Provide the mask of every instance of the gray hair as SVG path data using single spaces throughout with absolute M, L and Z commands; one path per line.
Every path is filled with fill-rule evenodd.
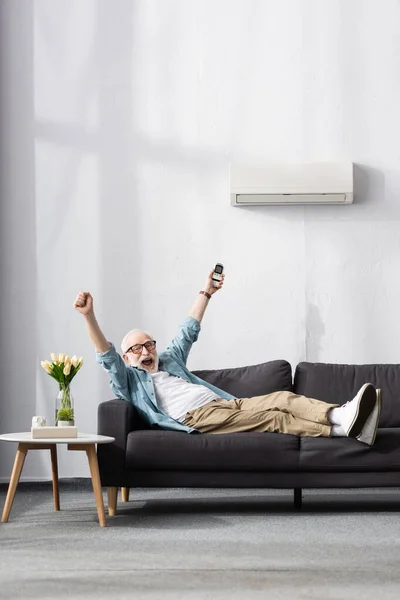
M 150 339 L 154 339 L 153 338 L 147 331 L 140 329 L 134 329 L 130 331 L 124 336 L 124 337 L 121 343 L 121 348 L 123 353 L 125 353 L 127 348 L 126 347 L 127 341 L 130 336 L 134 333 L 139 333 L 137 332 L 143 333 L 149 337 Z

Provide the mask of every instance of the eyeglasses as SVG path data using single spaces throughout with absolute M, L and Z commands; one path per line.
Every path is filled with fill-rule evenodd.
M 126 350 L 126 353 L 132 352 L 134 354 L 141 354 L 143 350 L 143 347 L 145 347 L 147 351 L 151 351 L 155 349 L 156 345 L 156 341 L 154 339 L 153 341 L 149 341 L 143 344 L 136 344 Z

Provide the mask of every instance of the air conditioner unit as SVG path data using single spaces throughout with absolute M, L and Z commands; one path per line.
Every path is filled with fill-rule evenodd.
M 349 162 L 309 162 L 307 163 L 281 163 L 253 165 L 230 165 L 230 187 L 231 205 L 236 206 L 282 205 L 311 204 L 351 204 L 353 200 L 353 164 Z

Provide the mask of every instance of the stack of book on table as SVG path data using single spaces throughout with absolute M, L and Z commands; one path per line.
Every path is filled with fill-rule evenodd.
M 38 427 L 31 427 L 31 434 L 33 439 L 39 439 L 62 438 L 78 438 L 76 426 L 42 426 Z

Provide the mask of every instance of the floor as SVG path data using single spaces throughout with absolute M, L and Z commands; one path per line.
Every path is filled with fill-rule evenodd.
M 82 479 L 60 481 L 61 512 L 53 511 L 51 483 L 19 485 L 9 523 L 0 525 L 0 598 L 27 599 L 111 598 L 162 599 L 221 599 L 266 598 L 287 599 L 356 598 L 385 600 L 398 597 L 400 585 L 400 491 L 396 489 L 356 490 L 304 490 L 302 511 L 294 510 L 292 492 L 286 490 L 132 489 L 130 503 L 119 504 L 118 515 L 107 519 L 107 528 L 99 528 L 90 480 Z M 6 486 L 1 484 L 0 497 L 4 505 Z

